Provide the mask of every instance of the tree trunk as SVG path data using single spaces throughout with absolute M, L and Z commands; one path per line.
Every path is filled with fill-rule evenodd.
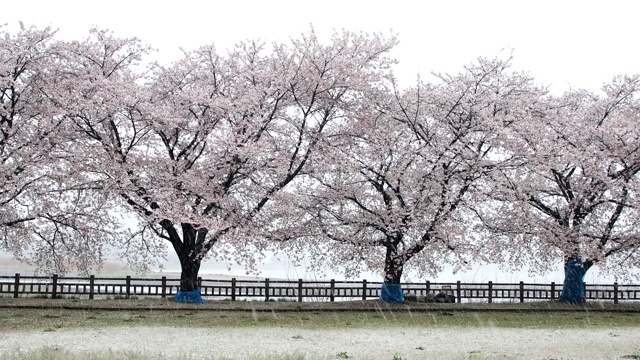
M 583 262 L 581 258 L 577 257 L 570 257 L 566 260 L 564 268 L 565 275 L 562 292 L 559 300 L 562 302 L 575 304 L 579 303 L 583 303 L 586 301 L 584 284 L 584 276 L 593 263 L 590 261 Z
M 397 253 L 396 246 L 392 244 L 388 244 L 386 250 L 384 277 L 384 282 L 382 285 L 380 296 L 380 300 L 387 302 L 398 303 L 404 303 L 404 295 L 400 283 L 403 270 L 404 262 L 401 257 Z
M 392 245 L 388 245 L 386 251 L 385 261 L 384 276 L 384 282 L 392 284 L 400 284 L 403 271 L 404 262 L 400 259 L 394 246 Z
M 196 228 L 193 224 L 181 223 L 182 233 L 181 238 L 173 223 L 168 220 L 164 220 L 160 223 L 168 233 L 169 239 L 180 261 L 181 267 L 181 272 L 180 291 L 185 292 L 192 292 L 198 288 L 198 274 L 202 259 L 205 254 L 205 241 L 208 231 L 206 228 Z
M 188 256 L 184 257 L 180 257 L 181 268 L 180 289 L 183 292 L 192 292 L 198 288 L 198 276 L 201 260 L 199 259 Z

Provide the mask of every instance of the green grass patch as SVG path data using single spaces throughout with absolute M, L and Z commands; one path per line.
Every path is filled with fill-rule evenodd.
M 188 327 L 281 327 L 311 329 L 369 328 L 392 327 L 492 327 L 513 328 L 607 328 L 640 326 L 640 312 L 615 312 L 600 308 L 584 307 L 567 307 L 555 304 L 538 304 L 517 308 L 510 304 L 503 305 L 489 304 L 468 307 L 458 304 L 425 308 L 424 306 L 398 305 L 391 306 L 383 303 L 370 303 L 365 307 L 348 308 L 354 304 L 323 304 L 320 310 L 317 303 L 311 309 L 305 304 L 291 304 L 287 307 L 281 307 L 279 302 L 253 303 L 244 301 L 241 308 L 221 303 L 219 308 L 212 308 L 213 304 L 209 303 L 209 307 L 195 308 L 191 306 L 170 308 L 171 309 L 139 306 L 140 300 L 130 302 L 115 300 L 120 305 L 126 304 L 126 308 L 71 308 L 59 307 L 29 308 L 9 307 L 0 312 L 0 331 L 29 330 L 40 330 L 68 328 L 123 326 L 155 326 Z M 57 304 L 59 300 L 49 300 Z
M 577 305 L 564 304 L 559 302 L 444 304 L 423 303 L 389 304 L 374 300 L 330 303 L 326 302 L 309 302 L 305 303 L 269 301 L 209 301 L 205 304 L 180 304 L 171 299 L 92 300 L 19 298 L 15 299 L 0 299 L 0 330 L 23 329 L 34 329 L 59 325 L 66 327 L 135 325 L 148 326 L 163 326 L 205 327 L 280 326 L 307 328 L 330 328 L 406 326 L 485 326 L 527 328 L 532 327 L 556 328 L 640 326 L 640 304 L 632 303 L 619 304 L 596 302 Z

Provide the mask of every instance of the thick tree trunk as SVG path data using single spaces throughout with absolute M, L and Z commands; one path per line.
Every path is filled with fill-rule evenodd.
M 570 257 L 566 260 L 564 268 L 565 275 L 562 292 L 559 301 L 567 303 L 583 303 L 586 301 L 584 284 L 584 276 L 593 263 L 590 261 L 583 262 L 581 258 Z
M 169 239 L 180 261 L 181 267 L 181 273 L 180 292 L 192 292 L 198 288 L 198 274 L 202 259 L 208 249 L 205 245 L 205 241 L 209 230 L 202 228 L 196 228 L 193 224 L 181 223 L 182 232 L 182 236 L 180 236 L 173 223 L 168 220 L 164 220 L 160 223 L 168 233 Z
M 387 248 L 387 252 L 385 260 L 384 279 L 384 283 L 399 284 L 401 281 L 402 276 L 404 263 L 398 258 L 396 252 L 391 249 Z
M 392 243 L 387 245 L 385 260 L 384 281 L 381 291 L 380 300 L 387 302 L 398 303 L 404 303 L 404 295 L 400 284 L 404 265 L 402 257 L 398 256 L 396 246 Z
M 399 284 L 401 281 L 401 279 L 405 262 L 403 260 L 401 256 L 399 256 L 397 246 L 398 241 L 394 241 L 390 239 L 386 246 L 385 262 L 384 275 L 384 283 Z
M 198 259 L 187 256 L 185 257 L 180 257 L 181 269 L 180 290 L 183 292 L 192 292 L 198 288 L 198 274 L 201 262 L 202 261 Z

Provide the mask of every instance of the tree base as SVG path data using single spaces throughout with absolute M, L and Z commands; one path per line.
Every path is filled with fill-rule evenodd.
M 175 295 L 175 299 L 177 302 L 184 303 L 201 303 L 199 304 L 205 303 L 205 301 L 201 296 L 199 287 L 193 291 L 187 292 L 183 292 L 179 290 L 178 291 Z
M 572 258 L 567 261 L 565 265 L 565 276 L 562 293 L 559 299 L 560 302 L 574 304 L 584 303 L 586 301 L 585 296 L 585 291 L 583 279 L 586 271 L 580 258 Z
M 386 302 L 402 304 L 404 303 L 404 295 L 400 284 L 383 283 L 381 289 L 380 300 Z

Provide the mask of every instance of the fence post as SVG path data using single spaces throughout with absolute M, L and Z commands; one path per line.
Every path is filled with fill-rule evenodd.
M 367 287 L 367 280 L 365 279 L 363 279 L 362 294 L 362 300 L 365 301 L 367 296 L 366 297 Z
M 232 278 L 231 281 L 231 301 L 235 301 L 236 299 L 236 278 Z
M 131 276 L 127 275 L 126 278 L 126 299 L 129 299 L 130 297 L 130 290 L 131 280 Z
M 551 300 L 555 300 L 555 282 L 552 282 L 551 285 Z
M 270 293 L 269 295 L 270 289 L 270 282 L 269 278 L 266 278 L 265 281 L 265 301 L 269 301 L 269 299 Z
M 304 280 L 300 279 L 298 281 L 298 302 L 302 302 L 303 300 L 302 289 L 303 291 L 303 281 Z
M 53 274 L 53 278 L 52 299 L 55 299 L 57 296 L 58 274 Z
M 330 302 L 334 302 L 335 300 L 335 293 L 334 295 L 335 287 L 335 280 L 333 279 L 331 279 L 330 284 Z
M 618 304 L 619 303 L 618 288 L 618 283 L 616 282 L 614 282 L 614 304 Z
M 20 275 L 19 273 L 18 273 L 15 274 L 14 289 L 14 298 L 18 298 L 19 294 Z
M 95 277 L 94 275 L 90 275 L 89 282 L 90 284 L 89 299 L 92 300 L 94 299 L 94 291 Z
M 202 279 L 203 278 L 199 277 L 197 279 L 197 286 L 200 290 L 202 287 Z
M 430 286 L 430 281 L 426 281 L 426 294 L 424 295 L 428 295 L 431 291 Z
M 489 291 L 488 298 L 488 302 L 491 303 L 492 303 L 493 297 L 493 285 L 492 281 L 489 281 L 488 284 L 488 293 Z
M 521 280 L 519 284 L 520 298 L 520 302 L 523 303 L 524 303 L 524 282 L 522 281 Z
M 461 303 L 461 281 L 457 281 L 457 302 L 460 303 Z
M 165 298 L 166 296 L 166 276 L 163 276 L 161 282 L 161 294 L 162 298 Z
M 589 296 L 588 295 L 586 282 L 583 282 L 583 287 L 585 295 L 585 300 L 589 299 Z

